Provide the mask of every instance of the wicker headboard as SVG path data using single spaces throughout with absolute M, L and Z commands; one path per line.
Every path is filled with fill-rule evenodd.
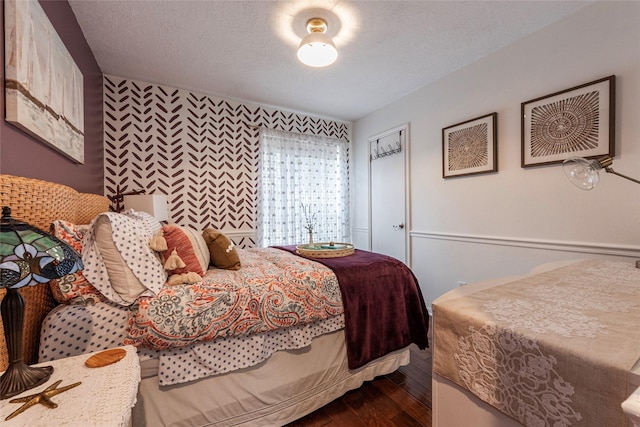
M 29 223 L 45 231 L 49 231 L 49 226 L 52 221 L 59 219 L 67 220 L 76 224 L 87 224 L 98 214 L 109 210 L 109 201 L 107 197 L 94 194 L 80 193 L 73 189 L 63 185 L 35 179 L 0 174 L 0 206 L 10 206 L 12 210 L 12 217 Z M 25 322 L 23 334 L 23 352 L 25 363 L 30 364 L 37 362 L 38 348 L 41 324 L 47 313 L 57 304 L 53 297 L 48 284 L 29 287 L 23 287 L 20 291 L 26 302 L 25 313 Z M 0 371 L 5 370 L 8 365 L 8 359 L 4 334 L 3 327 L 0 339 Z M 5 290 L 0 288 L 0 299 L 4 297 Z

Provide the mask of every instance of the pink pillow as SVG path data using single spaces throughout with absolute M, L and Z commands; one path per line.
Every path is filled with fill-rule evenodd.
M 178 255 L 186 265 L 184 268 L 179 268 L 169 271 L 170 274 L 181 274 L 190 272 L 194 272 L 201 276 L 205 273 L 208 268 L 209 260 L 209 254 L 207 246 L 202 236 L 197 232 L 187 227 L 182 227 L 175 224 L 170 224 L 162 227 L 168 250 L 163 253 L 163 262 L 169 257 L 175 248 Z
M 81 270 L 60 279 L 54 279 L 49 282 L 54 298 L 58 303 L 63 304 L 91 305 L 100 302 L 106 301 L 106 299 L 95 287 L 88 282 Z M 82 249 L 82 240 L 89 225 L 76 225 L 67 221 L 57 220 L 50 225 L 50 233 L 61 240 L 69 244 L 76 252 L 81 253 Z

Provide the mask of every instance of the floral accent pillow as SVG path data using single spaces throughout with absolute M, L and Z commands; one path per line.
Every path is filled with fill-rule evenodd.
M 72 274 L 67 275 L 60 279 L 54 279 L 49 282 L 54 298 L 59 304 L 90 305 L 107 300 L 84 276 L 82 270 L 80 270 Z M 82 242 L 84 235 L 88 229 L 88 225 L 76 225 L 67 221 L 57 220 L 50 224 L 50 233 L 61 240 L 67 243 L 80 254 L 82 251 Z

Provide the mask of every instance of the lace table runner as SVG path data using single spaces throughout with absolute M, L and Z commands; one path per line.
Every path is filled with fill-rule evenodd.
M 434 303 L 434 372 L 449 379 L 526 426 L 625 426 L 626 419 L 620 405 L 629 394 L 629 372 L 640 356 L 640 271 L 631 263 L 588 260 L 465 296 Z

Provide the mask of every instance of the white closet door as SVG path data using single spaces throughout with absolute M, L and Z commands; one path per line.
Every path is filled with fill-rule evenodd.
M 369 138 L 370 159 L 370 234 L 371 250 L 391 256 L 408 264 L 409 255 L 408 250 L 408 227 L 406 182 L 408 126 L 405 125 Z

